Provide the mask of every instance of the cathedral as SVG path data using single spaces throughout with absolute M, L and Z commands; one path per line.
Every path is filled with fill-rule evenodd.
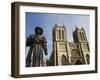
M 76 65 L 89 64 L 89 51 L 90 53 L 89 48 L 89 44 L 87 38 L 86 33 L 83 27 L 76 27 L 75 31 L 73 33 L 73 37 L 72 35 L 73 39 L 73 42 L 68 42 L 67 39 L 67 33 L 66 28 L 63 24 L 63 26 L 60 26 L 56 24 L 52 30 L 53 47 L 53 48 L 50 58 L 47 62 L 47 65 L 50 66 L 54 66 L 69 65 Z

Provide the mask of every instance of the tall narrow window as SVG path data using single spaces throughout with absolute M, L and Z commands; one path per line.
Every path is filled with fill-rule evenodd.
M 83 32 L 80 32 L 80 36 L 81 40 L 85 40 L 85 37 Z
M 64 31 L 62 29 L 62 38 L 64 41 Z
M 83 40 L 82 33 L 80 31 L 80 40 Z
M 82 31 L 83 40 L 85 40 L 85 36 L 83 32 Z
M 56 30 L 57 41 L 59 38 L 59 32 L 60 31 Z
M 59 30 L 59 39 L 61 39 L 61 30 Z
M 82 41 L 84 39 L 83 36 L 82 32 L 81 31 Z
M 86 54 L 87 64 L 91 63 L 90 62 L 89 58 L 89 54 Z
M 62 64 L 63 65 L 67 65 L 68 63 L 68 61 L 65 55 L 62 55 L 61 59 L 62 61 L 61 60 Z

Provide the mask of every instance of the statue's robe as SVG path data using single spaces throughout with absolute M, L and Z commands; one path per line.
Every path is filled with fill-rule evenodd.
M 29 46 L 30 47 L 26 60 L 26 67 L 33 67 L 40 66 L 44 66 L 43 59 L 43 53 L 47 54 L 47 42 L 46 38 L 42 35 L 33 35 L 35 34 L 31 35 L 27 38 L 26 42 L 26 46 Z

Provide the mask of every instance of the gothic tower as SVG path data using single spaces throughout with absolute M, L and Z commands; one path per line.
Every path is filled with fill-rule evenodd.
M 58 26 L 57 23 L 53 29 L 53 49 L 54 57 L 53 55 L 54 59 L 54 65 L 65 65 L 69 64 L 68 56 L 67 49 L 67 41 L 66 30 L 65 26 Z
M 89 64 L 89 44 L 87 38 L 86 33 L 83 27 L 81 26 L 80 28 L 76 27 L 75 31 L 73 33 L 74 42 L 77 43 L 79 54 L 79 59 L 81 59 L 84 63 L 85 64 Z

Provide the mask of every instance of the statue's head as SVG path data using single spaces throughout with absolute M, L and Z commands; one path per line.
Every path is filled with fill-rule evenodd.
M 40 27 L 36 27 L 35 30 L 35 34 L 40 35 L 44 34 L 43 33 L 43 29 Z

